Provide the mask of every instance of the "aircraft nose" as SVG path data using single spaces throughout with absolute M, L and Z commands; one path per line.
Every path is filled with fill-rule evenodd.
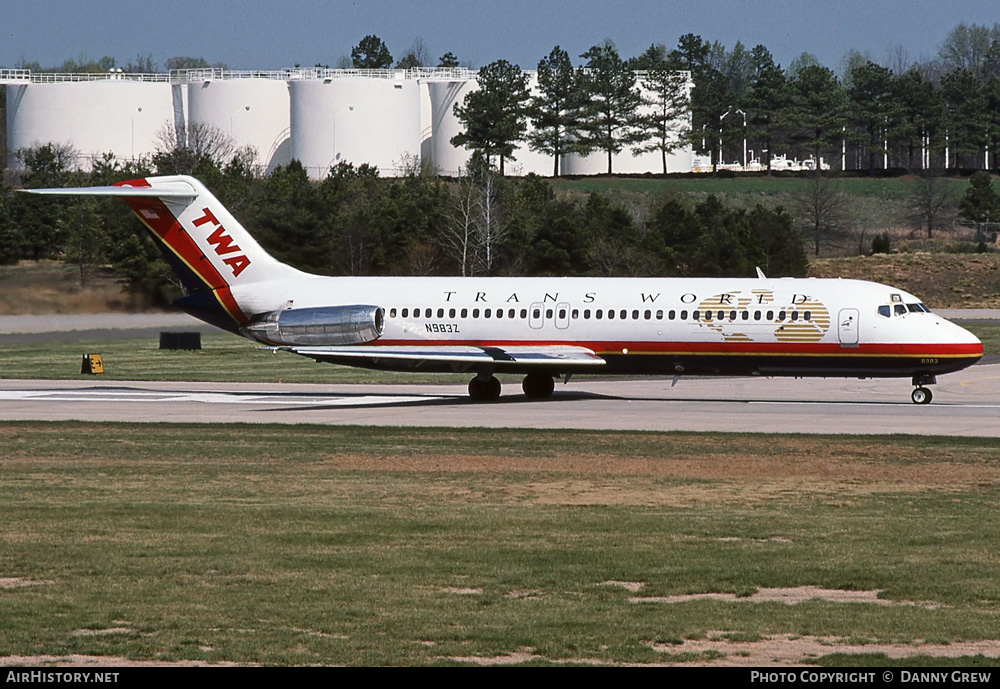
M 984 350 L 981 340 L 974 334 L 965 328 L 954 323 L 945 321 L 952 327 L 954 334 L 949 338 L 956 345 L 964 348 L 970 355 L 977 356 L 983 356 Z

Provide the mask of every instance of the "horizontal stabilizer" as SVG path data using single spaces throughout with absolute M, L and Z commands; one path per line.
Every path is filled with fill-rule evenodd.
M 192 199 L 199 195 L 197 191 L 185 182 L 179 181 L 166 184 L 160 184 L 153 186 L 138 187 L 122 186 L 106 186 L 62 188 L 23 189 L 28 193 L 48 195 L 103 196 L 141 198 L 165 198 Z

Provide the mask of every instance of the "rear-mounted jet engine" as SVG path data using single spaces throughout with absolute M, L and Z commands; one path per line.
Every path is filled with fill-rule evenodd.
M 271 344 L 290 346 L 328 346 L 364 344 L 374 341 L 382 335 L 384 327 L 384 308 L 367 305 L 352 305 L 281 310 L 256 315 L 242 330 L 248 337 Z

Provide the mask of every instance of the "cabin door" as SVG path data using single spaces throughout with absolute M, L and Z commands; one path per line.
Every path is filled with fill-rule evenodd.
M 859 340 L 859 310 L 852 308 L 840 309 L 838 320 L 838 334 L 840 343 L 842 347 L 854 347 L 858 346 Z
M 544 313 L 544 306 L 541 302 L 531 303 L 529 310 L 529 327 L 533 329 L 541 329 L 545 322 Z

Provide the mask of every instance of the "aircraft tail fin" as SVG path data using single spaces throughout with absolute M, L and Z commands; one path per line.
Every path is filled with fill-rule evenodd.
M 187 310 L 203 310 L 197 305 L 211 295 L 206 308 L 217 311 L 217 304 L 225 308 L 227 329 L 245 324 L 248 320 L 231 294 L 231 288 L 269 281 L 305 277 L 303 273 L 271 257 L 201 182 L 189 176 L 159 176 L 120 182 L 112 186 L 75 188 L 26 190 L 34 193 L 47 194 L 109 196 L 121 198 L 151 232 L 188 294 L 179 305 Z

